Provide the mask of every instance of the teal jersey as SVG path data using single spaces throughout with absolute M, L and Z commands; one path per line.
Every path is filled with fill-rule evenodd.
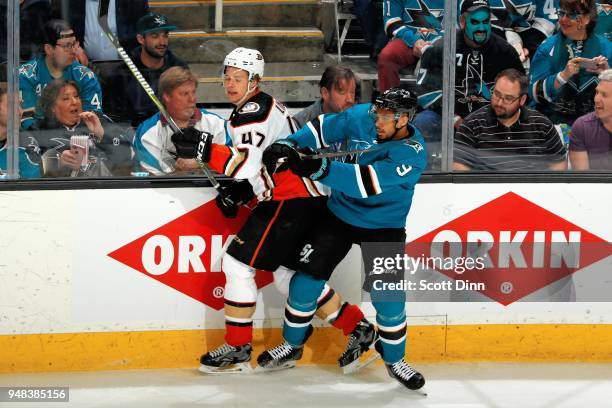
M 19 146 L 19 170 L 20 178 L 41 178 L 40 170 L 40 166 L 36 163 L 30 160 L 25 148 Z M 0 173 L 7 173 L 8 162 L 7 151 L 7 147 L 5 142 L 0 149 Z
M 384 29 L 389 38 L 398 38 L 402 40 L 411 48 L 417 40 L 421 39 L 428 42 L 432 42 L 441 37 L 443 32 L 444 0 L 385 0 L 383 3 L 383 13 Z
M 358 227 L 374 229 L 381 228 L 404 228 L 411 204 L 415 186 L 427 164 L 427 156 L 423 138 L 418 129 L 409 124 L 409 136 L 404 139 L 378 143 L 374 120 L 367 114 L 372 104 L 359 104 L 337 114 L 323 114 L 289 137 L 300 145 L 319 149 L 326 148 L 336 143 L 345 143 L 347 150 L 368 149 L 369 151 L 346 157 L 344 161 L 331 161 L 329 174 L 318 181 L 332 188 L 332 192 L 328 202 L 329 209 L 344 222 Z
M 54 80 L 49 71 L 45 60 L 45 56 L 41 54 L 31 60 L 20 66 L 19 75 L 19 85 L 23 102 L 22 108 L 25 112 L 35 110 L 34 117 L 25 117 L 22 121 L 22 127 L 27 129 L 36 121 L 44 116 L 37 105 L 38 101 L 45 86 L 49 83 Z M 102 94 L 100 85 L 94 73 L 87 67 L 75 62 L 65 68 L 62 75 L 64 79 L 71 80 L 77 83 L 84 111 L 95 111 L 102 112 Z
M 597 11 L 598 13 L 597 24 L 595 28 L 595 32 L 605 37 L 610 41 L 612 41 L 612 0 L 602 0 L 597 2 Z

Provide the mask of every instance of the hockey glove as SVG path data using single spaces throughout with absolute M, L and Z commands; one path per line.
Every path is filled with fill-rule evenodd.
M 312 159 L 308 157 L 317 153 L 316 151 L 310 148 L 305 148 L 300 150 L 301 156 L 297 154 L 297 158 L 289 158 L 289 166 L 294 173 L 302 177 L 307 177 L 315 181 L 323 178 L 328 175 L 330 168 L 330 162 L 329 158 L 320 158 Z
M 213 134 L 206 132 L 201 132 L 200 137 L 197 148 L 196 161 L 200 163 L 208 163 L 211 158 L 211 153 Z
M 254 196 L 254 194 L 250 183 L 246 180 L 242 180 L 240 181 L 233 181 L 229 184 L 221 187 L 219 193 L 216 198 L 216 204 L 226 218 L 235 218 L 238 212 L 239 206 L 248 203 Z
M 284 159 L 288 161 L 299 159 L 299 154 L 296 149 L 296 143 L 287 139 L 283 139 L 272 144 L 265 149 L 262 156 L 262 162 L 266 168 L 269 174 L 286 170 L 290 167 L 286 163 L 278 164 L 279 160 Z
M 182 158 L 195 158 L 196 156 L 198 145 L 203 134 L 206 134 L 192 127 L 188 128 L 183 128 L 180 132 L 176 132 L 171 136 L 171 140 L 175 146 L 177 157 Z

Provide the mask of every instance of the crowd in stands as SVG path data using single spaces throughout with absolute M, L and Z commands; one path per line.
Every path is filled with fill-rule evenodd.
M 612 76 L 609 62 L 612 58 L 612 2 L 608 0 L 458 0 L 454 93 L 454 170 L 506 171 L 611 169 L 612 129 Z M 165 118 L 124 63 L 98 23 L 98 0 L 70 0 L 68 21 L 56 19 L 50 0 L 21 0 L 22 21 L 19 78 L 23 114 L 20 142 L 20 169 L 22 177 L 99 176 L 142 174 L 158 175 L 197 170 L 197 165 L 180 163 Z M 442 93 L 444 50 L 444 0 L 356 0 L 353 5 L 372 58 L 377 61 L 377 93 L 402 85 L 419 95 L 420 111 L 414 121 L 429 144 L 439 144 L 442 132 Z M 147 0 L 114 0 L 108 15 L 108 26 L 180 128 L 191 127 L 214 134 L 215 143 L 228 143 L 228 121 L 197 106 L 196 93 L 198 82 L 185 61 L 170 50 L 170 32 L 178 28 L 164 16 L 150 12 Z M 356 103 L 357 78 L 349 67 L 333 65 L 324 70 L 319 85 L 321 98 L 293 117 L 299 128 L 323 113 L 340 112 Z M 6 89 L 0 88 L 0 171 L 6 171 Z M 416 83 L 404 85 L 401 79 L 407 67 L 416 73 Z M 244 101 L 233 99 L 225 83 L 227 101 L 240 109 Z M 0 3 L 0 17 L 6 21 L 6 4 Z M 6 47 L 6 40 L 1 38 L 0 46 Z

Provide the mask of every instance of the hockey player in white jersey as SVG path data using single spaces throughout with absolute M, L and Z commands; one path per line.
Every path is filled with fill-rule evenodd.
M 232 242 L 223 258 L 222 268 L 226 276 L 225 301 L 226 343 L 202 356 L 200 371 L 207 373 L 250 371 L 253 317 L 257 298 L 257 288 L 254 277 L 256 269 L 274 271 L 275 284 L 283 294 L 288 294 L 288 285 L 292 275 L 290 260 L 295 260 L 301 246 L 301 238 L 312 224 L 312 219 L 324 209 L 326 201 L 325 189 L 310 179 L 297 176 L 288 170 L 274 173 L 263 167 L 259 156 L 260 171 L 249 179 L 249 184 L 237 181 L 224 188 L 224 196 L 230 200 L 216 200 L 224 214 L 231 216 L 238 211 L 230 204 L 248 201 L 255 194 L 259 200 L 245 224 Z M 296 127 L 286 108 L 271 96 L 261 91 L 258 86 L 264 70 L 264 58 L 258 50 L 238 48 L 228 54 L 224 60 L 223 83 L 228 100 L 235 106 L 229 120 L 229 129 L 234 148 L 211 143 L 213 138 L 204 136 L 199 157 L 215 171 L 237 178 L 237 172 L 252 159 L 254 150 L 261 151 L 271 144 L 292 134 Z M 318 316 L 344 332 L 349 338 L 349 346 L 339 360 L 340 365 L 347 372 L 368 362 L 359 362 L 359 357 L 373 345 L 377 338 L 373 325 L 367 321 L 358 306 L 340 302 L 340 298 L 329 286 L 325 286 L 318 298 Z M 174 134 L 173 139 L 179 143 L 182 136 Z

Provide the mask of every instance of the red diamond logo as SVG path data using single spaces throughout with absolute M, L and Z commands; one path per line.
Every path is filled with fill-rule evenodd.
M 225 283 L 225 276 L 221 269 L 221 260 L 224 248 L 243 225 L 249 214 L 248 210 L 242 206 L 236 218 L 230 220 L 223 215 L 212 200 L 199 207 L 173 220 L 108 254 L 108 256 L 151 278 L 156 280 L 216 310 L 223 308 L 224 299 L 223 290 Z M 273 281 L 272 273 L 257 270 L 256 281 L 258 288 L 264 287 Z
M 508 305 L 552 283 L 605 258 L 612 255 L 612 244 L 511 191 L 461 216 L 407 244 L 406 251 L 411 257 L 424 257 L 449 259 L 481 257 L 484 268 L 452 266 L 434 269 L 453 279 L 485 284 L 484 289 L 478 291 L 503 305 Z

